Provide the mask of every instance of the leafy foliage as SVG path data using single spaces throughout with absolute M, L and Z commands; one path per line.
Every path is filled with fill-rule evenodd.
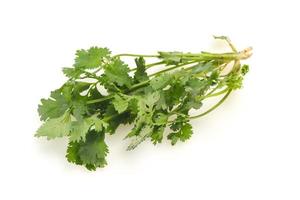
M 70 131 L 71 125 L 71 121 L 69 113 L 66 113 L 60 117 L 51 119 L 45 122 L 37 131 L 36 135 L 34 135 L 38 137 L 45 136 L 48 138 L 46 139 L 53 139 L 57 137 L 59 137 L 68 136 Z
M 133 124 L 130 132 L 124 137 L 130 141 L 127 150 L 133 150 L 144 141 L 149 139 L 155 145 L 162 142 L 164 138 L 169 140 L 172 145 L 190 139 L 193 133 L 190 120 L 208 113 L 217 107 L 220 103 L 208 110 L 203 112 L 197 116 L 190 116 L 190 111 L 201 108 L 206 99 L 212 96 L 217 96 L 228 93 L 220 100 L 221 104 L 231 91 L 242 87 L 243 76 L 249 71 L 248 65 L 241 66 L 239 58 L 246 58 L 241 52 L 233 52 L 221 54 L 215 54 L 206 52 L 197 54 L 177 52 L 161 52 L 152 56 L 161 62 L 146 64 L 146 60 L 149 56 L 130 54 L 124 54 L 133 57 L 137 68 L 131 69 L 124 62 L 121 55 L 112 56 L 110 51 L 106 48 L 92 47 L 86 50 L 82 49 L 77 51 L 73 67 L 64 68 L 63 72 L 69 80 L 58 89 L 53 91 L 48 99 L 42 99 L 38 109 L 40 119 L 44 122 L 38 130 L 35 136 L 50 139 L 61 137 L 68 137 L 69 141 L 66 157 L 69 162 L 85 166 L 89 171 L 107 165 L 106 157 L 109 151 L 104 139 L 107 134 L 114 134 L 120 124 Z M 165 65 L 166 68 L 149 75 L 147 71 L 150 67 L 157 66 L 157 63 Z M 229 73 L 224 74 L 223 70 L 232 61 L 236 63 Z M 99 86 L 103 86 L 108 94 L 100 93 Z M 166 133 L 169 127 L 172 133 Z
M 86 136 L 86 141 L 70 142 L 67 150 L 67 154 L 66 156 L 69 162 L 70 162 L 81 165 L 85 165 L 87 169 L 91 170 L 95 170 L 98 167 L 103 167 L 107 164 L 106 159 L 105 159 L 108 153 L 109 152 L 108 147 L 104 141 L 104 133 L 102 132 L 90 131 Z
M 104 59 L 104 58 L 108 58 L 110 54 L 110 51 L 106 48 L 91 47 L 90 49 L 86 50 L 82 49 L 77 51 L 76 54 L 75 62 L 74 66 L 75 68 L 88 69 L 96 68 L 100 66 Z
M 119 86 L 123 86 L 124 85 L 128 87 L 130 87 L 132 84 L 132 78 L 128 75 L 129 71 L 129 69 L 127 65 L 119 59 L 113 59 L 111 63 L 106 65 L 105 65 L 104 69 L 105 71 L 105 75 L 108 79 L 107 81 L 114 83 L 115 83 Z
M 65 113 L 65 112 L 69 107 L 69 103 L 65 97 L 63 96 L 59 90 L 57 90 L 52 92 L 51 91 L 51 95 L 49 99 L 41 99 L 41 103 L 38 107 L 38 110 L 40 117 L 41 120 L 45 120 L 59 117 Z
M 188 123 L 181 123 L 179 126 L 179 128 L 176 127 L 175 130 L 180 129 L 176 132 L 171 133 L 168 135 L 168 139 L 171 140 L 171 144 L 174 145 L 176 144 L 178 140 L 182 141 L 183 142 L 189 139 L 191 136 L 193 132 L 192 131 L 192 126 Z
M 145 60 L 143 57 L 138 57 L 140 58 L 136 58 L 135 61 L 137 68 L 134 75 L 134 82 L 137 83 L 143 82 L 149 80 L 149 78 L 146 71 Z

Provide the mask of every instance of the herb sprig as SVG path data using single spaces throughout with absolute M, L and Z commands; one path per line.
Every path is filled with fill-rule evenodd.
M 69 143 L 66 156 L 68 161 L 85 167 L 90 170 L 94 170 L 99 167 L 103 167 L 107 164 L 106 157 L 109 151 L 105 141 L 105 137 L 116 132 L 117 127 L 121 124 L 133 124 L 132 130 L 123 137 L 132 141 L 126 150 L 134 149 L 145 140 L 150 139 L 154 144 L 161 143 L 165 136 L 174 145 L 179 141 L 183 142 L 189 139 L 193 133 L 190 120 L 204 116 L 222 104 L 232 91 L 241 88 L 244 75 L 249 71 L 248 65 L 241 65 L 241 61 L 251 56 L 251 48 L 238 52 L 226 36 L 214 37 L 226 41 L 233 51 L 226 53 L 211 53 L 207 52 L 195 53 L 171 52 L 160 52 L 154 55 L 126 54 L 112 55 L 108 48 L 92 47 L 86 50 L 82 49 L 77 51 L 74 65 L 69 68 L 63 68 L 63 73 L 69 78 L 61 87 L 53 91 L 48 99 L 42 99 L 38 109 L 40 119 L 44 122 L 37 132 L 35 136 L 50 139 L 61 137 L 68 137 Z M 198 115 L 190 116 L 189 111 L 193 109 L 200 109 L 207 98 L 221 96 L 220 100 L 208 110 L 200 112 Z M 133 57 L 136 66 L 131 68 L 121 59 L 125 57 Z M 149 74 L 148 69 L 159 66 L 161 70 L 155 73 Z M 168 126 L 171 130 L 170 134 L 165 131 Z M 101 90 L 100 86 L 104 86 L 106 94 Z M 148 62 L 156 58 L 157 62 Z

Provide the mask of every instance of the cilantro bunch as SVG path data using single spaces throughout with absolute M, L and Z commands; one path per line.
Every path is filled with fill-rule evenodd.
M 63 69 L 63 73 L 69 78 L 64 85 L 53 91 L 48 99 L 42 99 L 38 109 L 40 119 L 44 122 L 37 132 L 35 136 L 50 139 L 61 137 L 68 137 L 69 141 L 66 158 L 70 162 L 84 166 L 91 171 L 99 167 L 103 167 L 107 164 L 106 157 L 109 151 L 105 140 L 107 136 L 116 132 L 117 127 L 121 124 L 132 124 L 132 130 L 123 137 L 132 141 L 126 150 L 135 149 L 139 144 L 148 139 L 154 144 L 161 143 L 165 137 L 174 145 L 179 141 L 183 142 L 189 139 L 193 133 L 190 120 L 206 115 L 220 105 L 233 90 L 241 88 L 244 75 L 248 72 L 248 65 L 241 65 L 240 61 L 247 58 L 251 55 L 251 48 L 238 52 L 227 37 L 214 37 L 225 40 L 230 46 L 233 52 L 219 54 L 206 52 L 196 53 L 168 52 L 159 52 L 155 55 L 124 54 L 114 55 L 106 48 L 92 47 L 86 50 L 78 49 L 73 67 Z M 220 100 L 209 109 L 194 116 L 189 116 L 189 111 L 193 109 L 200 109 L 206 99 L 217 96 L 221 96 Z M 121 59 L 125 57 L 133 57 L 136 67 L 130 67 Z M 160 71 L 150 74 L 147 69 L 158 67 Z M 167 132 L 168 127 L 171 131 Z

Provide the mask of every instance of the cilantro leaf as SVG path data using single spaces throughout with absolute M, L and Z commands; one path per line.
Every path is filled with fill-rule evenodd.
M 37 137 L 45 136 L 49 141 L 49 139 L 53 139 L 59 137 L 67 136 L 69 134 L 71 125 L 71 118 L 69 113 L 68 112 L 66 113 L 60 117 L 47 120 L 37 131 L 38 132 L 34 135 Z
M 73 121 L 71 124 L 70 137 L 70 141 L 85 141 L 86 135 L 92 126 L 94 126 L 94 130 L 98 132 L 99 132 L 106 129 L 108 126 L 108 124 L 103 120 L 97 117 L 97 114 L 94 115 L 90 117 L 81 119 L 77 121 Z
M 231 74 L 227 76 L 226 79 L 226 84 L 228 87 L 229 88 L 233 90 L 240 89 L 242 87 L 243 77 L 243 76 L 237 73 L 229 73 Z
M 90 120 L 91 122 L 94 126 L 94 128 L 96 132 L 100 132 L 106 130 L 108 128 L 109 124 L 105 121 L 104 120 L 97 117 L 97 114 L 92 116 L 87 120 Z
M 56 91 L 51 92 L 51 95 L 49 99 L 41 99 L 41 103 L 38 107 L 38 111 L 41 120 L 45 121 L 50 118 L 50 119 L 55 118 L 62 116 L 69 107 L 69 104 L 65 97 L 63 96 L 59 90 L 54 90 Z
M 84 120 L 77 121 L 73 121 L 71 125 L 70 137 L 70 141 L 79 141 L 83 140 L 84 142 L 87 133 L 92 125 L 93 122 L 92 121 L 87 119 L 82 119 Z
M 249 65 L 243 65 L 241 68 L 241 72 L 243 76 L 247 74 L 249 71 Z
M 187 82 L 185 90 L 190 93 L 194 95 L 200 94 L 204 94 L 203 93 L 207 88 L 209 86 L 207 80 L 204 80 L 196 78 L 192 78 L 187 81 Z
M 80 77 L 81 74 L 84 74 L 84 71 L 77 69 L 68 67 L 64 67 L 66 68 L 63 68 L 63 73 L 64 73 L 66 77 L 71 78 L 75 78 L 75 79 Z
M 217 63 L 213 61 L 209 61 L 207 62 L 200 62 L 193 68 L 192 72 L 197 74 L 198 73 L 206 73 L 212 71 L 214 68 L 215 67 L 217 66 Z
M 109 152 L 108 147 L 104 141 L 104 133 L 102 132 L 91 131 L 87 134 L 86 139 L 86 141 L 80 143 L 80 147 L 78 152 L 80 159 L 85 166 L 90 170 L 94 170 L 98 167 L 104 167 L 107 163 L 105 159 L 108 153 Z
M 134 79 L 135 83 L 138 83 L 143 82 L 149 80 L 149 78 L 146 72 L 145 59 L 142 57 L 138 57 L 140 58 L 136 58 L 135 61 L 137 68 L 134 75 Z
M 79 165 L 82 165 L 82 162 L 80 158 L 79 151 L 82 142 L 69 142 L 68 146 L 67 151 L 66 157 L 69 162 Z
M 153 121 L 156 125 L 163 125 L 167 123 L 168 119 L 169 116 L 167 114 L 159 112 L 160 113 L 156 113 L 153 117 L 154 118 Z
M 174 51 L 176 52 L 157 52 L 159 53 L 159 57 L 167 64 L 165 65 L 178 64 L 181 62 L 182 62 L 182 52 L 178 52 Z
M 163 138 L 163 134 L 165 129 L 165 126 L 155 126 L 151 135 L 151 140 L 155 146 L 157 143 L 161 143 Z
M 127 148 L 128 152 L 130 150 L 136 149 L 135 148 L 147 138 L 151 135 L 153 128 L 149 126 L 145 126 L 142 130 L 140 134 L 135 137 Z
M 99 67 L 105 58 L 109 57 L 110 53 L 110 52 L 107 48 L 91 47 L 90 49 L 86 50 L 82 49 L 77 51 L 76 54 L 75 62 L 74 66 L 75 68 L 86 69 L 91 69 Z
M 119 59 L 114 59 L 112 62 L 104 66 L 105 73 L 105 76 L 109 79 L 106 81 L 109 81 L 118 85 L 121 86 L 126 85 L 124 86 L 130 87 L 132 84 L 132 78 L 128 75 L 129 71 L 129 69 L 127 65 Z
M 171 140 L 171 144 L 174 145 L 176 144 L 178 140 L 182 141 L 183 142 L 189 139 L 191 136 L 193 132 L 192 131 L 192 127 L 189 123 L 185 123 L 180 129 L 178 132 L 174 132 L 169 134 L 168 137 L 169 140 Z
M 160 98 L 160 94 L 157 90 L 156 92 L 150 93 L 145 96 L 141 101 L 140 99 L 141 103 L 140 101 L 141 105 L 140 103 L 140 109 L 151 110 L 159 99 Z
M 128 100 L 123 99 L 120 95 L 119 96 L 118 94 L 114 96 L 114 101 L 113 99 L 112 103 L 114 106 L 114 107 L 118 113 L 122 113 L 123 112 L 127 109 L 128 105 Z
M 127 138 L 139 135 L 142 130 L 144 127 L 146 123 L 145 123 L 147 120 L 146 121 L 147 117 L 148 116 L 142 115 L 140 116 L 139 116 L 135 122 L 135 124 L 131 131 L 129 132 L 125 138 Z
M 88 111 L 87 104 L 86 106 L 86 101 L 82 98 L 75 98 L 77 99 L 72 102 L 72 113 L 75 118 L 77 119 L 75 120 L 83 120 L 84 117 L 85 119 L 85 115 Z
M 107 164 L 106 157 L 109 152 L 108 147 L 105 143 L 104 140 L 104 133 L 102 132 L 90 131 L 89 132 L 86 137 L 86 141 L 71 142 L 69 143 L 66 156 L 68 161 L 79 165 L 85 165 L 88 170 L 94 170 L 98 167 L 103 167 Z
M 150 82 L 150 86 L 155 90 L 163 89 L 165 87 L 171 83 L 172 79 L 172 75 L 168 74 L 169 73 L 165 73 L 163 74 L 151 79 Z

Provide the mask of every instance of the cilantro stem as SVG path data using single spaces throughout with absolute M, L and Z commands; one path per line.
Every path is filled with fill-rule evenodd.
M 159 57 L 159 55 L 152 55 L 138 54 L 118 54 L 112 57 Z
M 232 89 L 229 89 L 227 92 L 220 101 L 213 106 L 211 108 L 204 112 L 198 115 L 192 116 L 188 118 L 190 119 L 195 119 L 203 116 L 213 111 L 214 110 L 224 102 L 232 91 Z
M 152 67 L 157 66 L 165 63 L 163 62 L 165 61 L 161 61 L 159 62 L 152 63 L 144 66 L 146 67 L 144 68 L 148 69 Z M 130 71 L 134 71 L 138 68 L 133 68 L 128 71 L 132 72 Z
M 224 36 L 214 36 L 214 39 L 218 39 L 225 40 L 230 47 L 233 51 L 233 52 L 237 53 L 238 51 L 237 50 L 228 37 Z
M 193 61 L 185 63 L 184 63 L 176 65 L 175 65 L 172 67 L 170 67 L 168 68 L 157 72 L 149 75 L 149 77 L 155 76 L 165 72 L 170 71 L 179 67 L 181 67 L 185 66 L 189 64 L 192 64 L 197 62 L 199 61 Z
M 251 56 L 252 52 L 251 54 L 252 49 L 253 48 L 249 47 L 243 50 L 244 51 L 237 52 L 235 48 L 228 39 L 225 39 L 234 51 L 233 53 L 214 53 L 204 52 L 193 54 L 195 53 L 184 53 L 176 55 L 179 56 L 184 59 L 198 60 L 215 59 L 222 59 L 239 60 L 246 59 Z M 154 55 L 136 54 L 118 54 L 112 57 L 153 57 L 160 58 L 160 55 Z M 171 57 L 171 53 L 165 52 L 164 53 L 165 56 L 169 54 L 170 54 Z
M 110 99 L 114 96 L 113 95 L 109 95 L 98 99 L 95 99 L 87 101 L 87 104 L 90 104 L 102 102 L 106 100 Z
M 204 97 L 204 99 L 207 98 L 218 96 L 225 93 L 230 89 L 226 88 L 225 89 L 218 92 L 209 94 Z

